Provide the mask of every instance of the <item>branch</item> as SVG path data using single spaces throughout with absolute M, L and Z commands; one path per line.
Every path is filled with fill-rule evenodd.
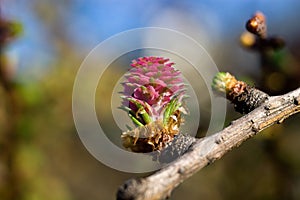
M 300 112 L 300 88 L 281 96 L 276 96 L 268 97 L 266 101 L 260 106 L 248 114 L 232 122 L 230 126 L 215 134 L 205 138 L 199 139 L 193 143 L 185 154 L 161 170 L 145 178 L 128 180 L 124 185 L 120 187 L 117 195 L 117 199 L 151 200 L 162 199 L 169 197 L 173 189 L 186 179 L 194 174 L 204 167 L 220 158 L 232 149 L 239 146 L 243 142 L 270 126 L 281 123 L 290 116 L 299 112 Z

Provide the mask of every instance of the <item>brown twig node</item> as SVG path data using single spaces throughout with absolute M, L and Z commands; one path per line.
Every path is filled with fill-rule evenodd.
M 248 32 L 245 32 L 241 35 L 240 40 L 242 45 L 247 48 L 262 51 L 277 50 L 281 49 L 285 46 L 285 42 L 281 37 L 275 36 L 268 36 L 266 19 L 263 13 L 259 11 L 258 10 L 246 23 L 246 28 Z
M 250 32 L 262 38 L 265 38 L 267 35 L 267 30 L 266 19 L 263 13 L 258 11 L 258 12 L 255 13 L 253 17 L 248 20 L 246 24 L 246 29 Z

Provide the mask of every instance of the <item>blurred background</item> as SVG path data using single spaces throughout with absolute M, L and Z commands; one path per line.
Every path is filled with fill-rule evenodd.
M 133 174 L 121 172 L 107 167 L 91 156 L 82 144 L 76 132 L 72 116 L 72 90 L 74 79 L 82 61 L 96 45 L 113 35 L 129 29 L 150 26 L 170 28 L 184 33 L 192 37 L 206 49 L 221 71 L 228 71 L 272 94 L 281 94 L 300 86 L 300 27 L 299 23 L 300 13 L 300 2 L 296 0 L 280 1 L 246 0 L 242 1 L 230 0 L 188 0 L 184 1 L 174 0 L 149 1 L 107 0 L 0 0 L 1 78 L 0 95 L 0 199 L 37 200 L 80 200 L 84 199 L 99 200 L 114 199 L 118 186 L 129 178 L 145 176 L 149 174 Z M 299 115 L 291 117 L 283 124 L 267 130 L 228 154 L 222 159 L 198 173 L 178 187 L 173 193 L 171 199 L 268 199 L 300 199 L 300 154 Z M 240 38 L 245 30 L 245 23 L 257 10 L 262 11 L 267 18 L 269 36 L 277 35 L 284 38 L 286 44 L 283 49 L 264 52 L 250 49 L 241 44 Z M 229 103 L 225 127 L 232 120 L 240 116 Z M 267 71 L 262 68 L 267 57 L 267 65 L 272 63 L 273 68 Z M 98 99 L 110 95 L 112 91 L 103 91 Z

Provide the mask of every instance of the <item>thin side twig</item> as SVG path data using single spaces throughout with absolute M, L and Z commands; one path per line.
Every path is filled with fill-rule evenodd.
M 282 123 L 287 118 L 294 114 L 300 112 L 300 88 L 284 95 L 271 97 L 268 98 L 265 103 L 248 114 L 232 122 L 230 126 L 215 134 L 205 138 L 199 139 L 191 145 L 188 151 L 182 156 L 161 170 L 145 178 L 128 180 L 124 185 L 119 188 L 117 195 L 117 199 L 146 200 L 150 200 L 164 199 L 169 197 L 174 188 L 178 186 L 182 182 L 209 164 L 220 158 L 229 151 L 234 148 L 238 147 L 241 143 L 257 134 L 268 127 L 277 123 Z

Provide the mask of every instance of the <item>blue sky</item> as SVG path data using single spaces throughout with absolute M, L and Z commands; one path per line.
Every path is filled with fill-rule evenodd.
M 25 69 L 32 67 L 42 67 L 47 66 L 55 57 L 55 50 L 50 38 L 53 30 L 49 30 L 47 26 L 36 12 L 36 8 L 43 6 L 48 9 L 47 12 L 51 13 L 53 9 L 57 9 L 55 13 L 61 14 L 61 18 L 59 22 L 54 22 L 63 24 L 65 33 L 73 44 L 78 47 L 81 52 L 86 53 L 100 42 L 113 35 L 126 30 L 139 27 L 153 26 L 153 19 L 159 20 L 159 15 L 169 9 L 174 10 L 179 13 L 184 13 L 183 17 L 189 18 L 196 22 L 214 25 L 214 21 L 218 25 L 217 29 L 211 29 L 218 31 L 217 35 L 225 38 L 229 38 L 238 34 L 244 29 L 244 19 L 247 19 L 254 11 L 261 10 L 271 19 L 269 23 L 270 30 L 290 37 L 290 35 L 298 35 L 300 27 L 298 24 L 300 4 L 299 0 L 274 0 L 270 1 L 264 0 L 205 0 L 201 1 L 197 0 L 162 0 L 158 1 L 140 0 L 69 0 L 65 1 L 55 0 L 3 0 L 2 7 L 2 13 L 8 18 L 15 19 L 22 22 L 25 28 L 24 35 L 12 44 L 9 50 L 10 54 L 15 55 L 19 58 L 20 68 Z M 207 12 L 214 18 L 211 22 L 207 16 Z M 62 6 L 65 4 L 69 6 Z

